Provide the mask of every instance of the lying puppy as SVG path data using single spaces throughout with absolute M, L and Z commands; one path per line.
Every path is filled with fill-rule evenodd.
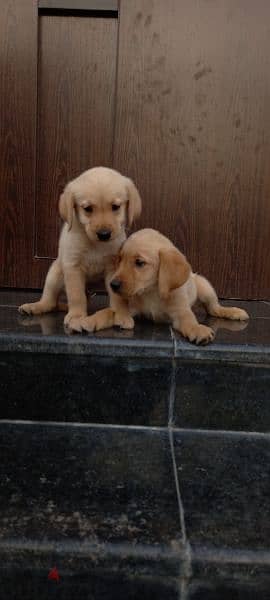
M 83 320 L 82 325 L 84 330 L 93 331 L 119 324 L 123 327 L 133 328 L 134 324 L 133 317 L 137 315 L 143 315 L 159 322 L 170 322 L 172 326 L 191 342 L 200 343 L 207 343 L 213 340 L 214 332 L 211 328 L 198 322 L 191 308 L 197 299 L 204 305 L 209 315 L 234 320 L 244 321 L 249 318 L 247 313 L 239 308 L 221 306 L 214 290 L 208 281 L 203 277 L 192 272 L 191 267 L 182 253 L 163 235 L 153 229 L 143 229 L 130 236 L 123 246 L 120 252 L 118 267 L 110 282 L 110 290 L 111 308 L 102 310 Z
M 80 321 L 87 313 L 86 283 L 90 280 L 100 279 L 102 276 L 110 278 L 115 268 L 114 260 L 121 246 L 126 238 L 125 230 L 126 222 L 131 225 L 135 217 L 139 216 L 141 209 L 141 198 L 133 182 L 112 169 L 101 167 L 96 167 L 85 172 L 68 184 L 60 198 L 59 209 L 61 217 L 66 221 L 60 236 L 58 257 L 52 264 L 47 275 L 43 292 L 40 301 L 20 306 L 18 312 L 37 315 L 55 310 L 58 306 L 58 296 L 65 286 L 68 303 L 68 312 L 63 322 L 72 330 L 81 331 Z

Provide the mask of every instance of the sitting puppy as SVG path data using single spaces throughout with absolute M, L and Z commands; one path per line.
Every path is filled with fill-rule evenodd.
M 58 296 L 65 286 L 68 302 L 68 311 L 64 321 L 71 330 L 81 331 L 81 319 L 87 315 L 86 283 L 102 277 L 110 277 L 115 269 L 114 262 L 120 248 L 126 238 L 125 230 L 126 222 L 131 225 L 135 217 L 139 216 L 141 209 L 141 199 L 133 182 L 112 169 L 101 167 L 96 167 L 85 172 L 68 184 L 60 198 L 59 207 L 60 215 L 66 222 L 63 227 L 60 238 L 58 256 L 51 266 L 47 275 L 43 292 L 40 301 L 20 306 L 18 310 L 22 313 L 37 315 L 55 310 L 58 306 Z
M 208 281 L 203 277 L 192 272 L 191 267 L 182 253 L 163 235 L 153 229 L 143 229 L 130 236 L 123 246 L 120 252 L 118 267 L 110 282 L 110 290 L 111 308 L 102 310 L 83 320 L 82 327 L 87 331 L 93 331 L 116 325 L 129 328 L 134 326 L 133 315 L 143 315 L 159 322 L 170 322 L 172 326 L 191 342 L 200 343 L 208 343 L 214 339 L 214 331 L 209 327 L 198 323 L 191 307 L 198 299 L 205 307 L 207 311 L 211 316 L 243 321 L 249 318 L 247 313 L 239 308 L 221 306 L 214 290 Z

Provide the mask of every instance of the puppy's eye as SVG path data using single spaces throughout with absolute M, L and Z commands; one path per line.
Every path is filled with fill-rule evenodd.
M 114 204 L 112 204 L 112 211 L 114 211 L 114 212 L 119 210 L 120 209 L 120 205 Z
M 93 207 L 90 205 L 85 207 L 84 208 L 85 212 L 90 213 L 94 212 L 93 211 Z
M 140 259 L 138 257 L 135 261 L 136 266 L 142 268 L 140 267 L 144 267 L 146 263 L 144 263 L 146 262 Z

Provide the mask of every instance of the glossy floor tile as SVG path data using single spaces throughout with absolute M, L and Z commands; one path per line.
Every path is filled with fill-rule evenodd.
M 247 311 L 251 319 L 258 318 L 270 318 L 270 302 L 264 301 L 257 301 L 253 300 L 249 301 L 237 300 L 221 300 L 222 305 L 227 306 L 240 306 Z
M 119 574 L 100 574 L 99 576 L 79 574 L 70 575 L 65 572 L 60 572 L 59 577 L 59 581 L 48 581 L 48 572 L 42 572 L 38 573 L 29 571 L 25 572 L 13 570 L 10 572 L 0 572 L 0 579 L 1 599 L 18 600 L 50 600 L 138 600 L 141 598 L 144 600 L 180 600 L 178 592 L 178 585 L 166 578 L 160 579 L 132 577 L 134 578 L 123 577 Z
M 186 598 L 188 600 L 255 600 L 258 598 L 261 600 L 269 600 L 270 579 L 250 577 L 249 581 L 243 580 L 238 581 L 226 579 L 223 582 L 219 580 L 212 580 L 198 582 L 194 581 L 190 582 Z
M 172 365 L 167 358 L 158 363 L 153 359 L 86 356 L 70 354 L 9 353 L 0 353 L 0 419 L 19 419 L 38 421 L 47 421 L 118 424 L 122 425 L 167 426 Z
M 175 454 L 180 490 L 184 508 L 187 535 L 197 561 L 219 561 L 221 566 L 226 561 L 248 563 L 251 571 L 257 560 L 263 563 L 270 558 L 269 550 L 270 528 L 270 436 L 258 434 L 231 434 L 205 433 L 197 431 L 176 431 L 174 433 Z M 254 553 L 252 560 L 248 559 L 250 550 Z M 225 558 L 221 560 L 223 551 Z
M 113 352 L 115 356 L 125 355 L 141 356 L 170 357 L 175 354 L 180 359 L 185 358 L 200 360 L 219 360 L 222 356 L 226 361 L 233 360 L 270 363 L 270 304 L 266 302 L 225 301 L 224 304 L 236 304 L 247 309 L 251 317 L 249 322 L 234 322 L 206 317 L 205 312 L 199 311 L 198 315 L 201 322 L 207 323 L 216 331 L 216 337 L 214 343 L 204 347 L 197 347 L 185 340 L 176 332 L 172 333 L 168 325 L 159 325 L 146 321 L 137 320 L 135 329 L 131 331 L 115 329 L 108 330 L 89 335 L 68 335 L 63 326 L 64 313 L 52 313 L 38 317 L 23 317 L 17 313 L 17 305 L 26 300 L 35 300 L 37 296 L 35 292 L 24 292 L 0 291 L 0 350 L 13 351 L 19 343 L 25 351 L 29 351 L 29 344 L 35 352 L 54 352 L 56 340 L 59 352 L 71 352 L 83 354 L 93 354 Z M 107 305 L 107 297 L 101 294 L 97 294 L 90 298 L 90 313 Z
M 3 288 L 0 291 L 0 306 L 18 306 L 24 303 L 37 301 L 40 297 L 41 293 L 36 291 L 26 290 L 28 291 Z
M 267 317 L 254 318 L 244 322 L 232 321 L 221 319 L 216 319 L 205 316 L 200 318 L 200 322 L 213 328 L 216 334 L 214 342 L 204 347 L 208 349 L 220 344 L 229 345 L 232 347 L 239 345 L 265 345 L 270 346 L 270 319 Z M 185 340 L 176 331 L 175 334 L 180 351 L 181 345 L 190 346 L 190 344 Z
M 178 583 L 166 578 L 134 578 L 124 577 L 119 574 L 104 574 L 97 576 L 86 576 L 82 574 L 70 575 L 61 572 L 59 581 L 48 581 L 48 572 L 15 571 L 0 573 L 0 583 L 3 599 L 16 600 L 23 598 L 30 600 L 48 600 L 48 598 L 63 600 L 185 600 L 257 600 L 269 600 L 269 579 L 244 581 L 226 580 L 222 582 L 218 580 L 199 581 L 193 580 Z
M 150 322 L 138 322 L 134 330 L 121 330 L 117 328 L 98 332 L 94 334 L 71 334 L 64 330 L 64 313 L 51 313 L 36 317 L 21 316 L 15 306 L 0 306 L 0 350 L 15 351 L 19 349 L 26 351 L 56 353 L 97 354 L 106 354 L 118 356 L 132 355 L 137 356 L 144 356 L 169 357 L 173 355 L 174 348 L 169 327 L 165 325 L 155 325 Z M 96 310 L 100 307 L 95 305 Z
M 0 308 L 0 378 L 1 418 L 139 425 L 164 426 L 168 425 L 168 398 L 174 404 L 173 419 L 175 427 L 259 431 L 268 431 L 270 426 L 269 411 L 270 319 L 266 316 L 270 307 L 265 303 L 242 303 L 252 316 L 249 324 L 230 323 L 216 320 L 222 327 L 227 326 L 230 330 L 218 329 L 215 343 L 205 347 L 194 346 L 176 334 L 172 334 L 167 325 L 158 326 L 146 321 L 138 321 L 134 331 L 122 331 L 115 329 L 99 332 L 95 335 L 67 335 L 63 328 L 63 313 L 56 313 L 30 318 L 19 315 L 14 302 L 33 298 L 33 292 L 0 292 L 0 301 L 9 303 Z M 93 309 L 100 308 L 104 303 L 104 295 L 97 295 L 91 299 Z M 175 372 L 175 390 L 170 386 Z
M 63 313 L 45 315 L 38 318 L 22 318 L 17 311 L 17 304 L 37 295 L 32 293 L 4 291 L 0 295 L 0 595 L 10 589 L 9 597 L 44 598 L 88 598 L 92 600 L 134 599 L 205 600 L 237 600 L 266 599 L 266 583 L 270 567 L 270 360 L 270 303 L 226 302 L 242 306 L 251 313 L 250 323 L 231 323 L 207 318 L 200 312 L 200 320 L 211 324 L 216 330 L 216 342 L 206 347 L 194 347 L 167 327 L 138 320 L 134 331 L 107 330 L 94 335 L 68 335 L 63 328 Z M 61 576 L 59 583 L 48 581 L 48 572 L 56 565 Z M 91 311 L 104 306 L 104 296 L 98 295 L 91 300 Z M 256 597 L 254 593 L 253 577 L 256 581 Z
M 42 291 L 30 290 L 25 290 L 4 288 L 0 289 L 0 306 L 12 306 L 17 307 L 22 304 L 30 302 L 34 302 L 40 299 Z M 107 305 L 107 294 L 98 292 L 93 292 L 89 291 L 87 295 L 88 298 L 89 310 L 93 302 L 95 306 L 102 308 Z M 64 293 L 60 295 L 60 299 L 66 302 L 66 297 Z
M 227 365 L 208 362 L 200 363 L 192 362 L 182 362 L 176 366 L 176 379 L 173 418 L 174 426 L 181 428 L 202 429 L 233 430 L 261 432 L 270 432 L 270 365 L 266 366 L 234 364 Z
M 0 430 L 0 562 L 34 569 L 56 564 L 62 569 L 86 571 L 107 568 L 137 575 L 175 576 L 181 573 L 183 547 L 178 504 L 168 434 L 165 430 L 76 426 L 68 425 L 60 426 L 18 423 L 14 424 L 1 422 Z

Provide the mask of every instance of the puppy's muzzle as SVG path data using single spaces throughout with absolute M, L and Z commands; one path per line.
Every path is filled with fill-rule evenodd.
M 106 229 L 101 229 L 97 231 L 97 236 L 100 241 L 108 241 L 111 237 L 111 231 Z
M 110 284 L 110 285 L 112 289 L 115 293 L 119 293 L 121 288 L 122 283 L 121 282 L 119 279 L 113 279 Z

